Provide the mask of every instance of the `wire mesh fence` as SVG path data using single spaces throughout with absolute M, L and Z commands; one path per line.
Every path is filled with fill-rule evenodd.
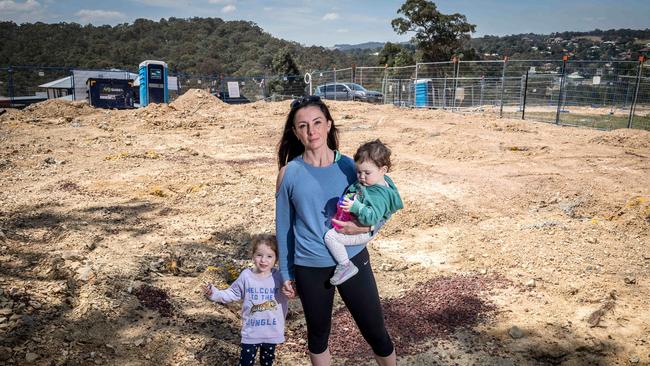
M 274 75 L 266 77 L 265 90 L 265 99 L 273 101 L 291 99 L 308 94 L 307 86 L 303 75 Z
M 612 129 L 628 127 L 649 129 L 650 87 L 648 67 L 643 61 L 632 61 L 504 60 L 500 61 L 457 61 L 416 64 L 414 73 L 412 67 L 388 68 L 385 74 L 385 103 L 418 108 L 436 108 L 467 111 L 471 110 L 497 114 L 503 117 L 527 119 L 565 125 L 584 126 L 601 129 Z
M 136 80 L 138 76 L 137 72 L 122 70 L 83 69 L 59 67 L 21 66 L 0 67 L 0 107 L 21 107 L 48 99 L 63 98 L 70 100 L 83 100 L 88 98 L 86 80 L 90 77 L 94 78 L 127 79 Z M 200 89 L 205 90 L 216 96 L 223 98 L 228 102 L 240 103 L 261 100 L 276 100 L 289 99 L 308 94 L 303 75 L 279 75 L 251 77 L 226 77 L 222 75 L 202 75 L 177 72 L 170 73 L 168 78 L 169 100 L 172 101 L 190 89 Z M 228 83 L 235 83 L 239 91 L 240 97 L 234 98 L 229 98 Z
M 310 81 L 310 85 L 309 89 L 311 94 L 318 95 L 325 99 L 338 100 L 351 100 L 353 96 L 349 87 L 343 84 L 354 82 L 354 76 L 353 67 L 348 68 L 327 70 L 319 70 L 310 72 L 307 79 Z
M 196 75 L 179 72 L 170 74 L 170 100 L 174 99 L 189 89 L 203 89 L 229 102 L 253 102 L 259 100 L 276 101 L 311 94 L 334 100 L 358 100 L 385 103 L 404 107 L 448 109 L 454 111 L 473 111 L 496 114 L 501 117 L 516 118 L 566 125 L 584 126 L 601 129 L 612 129 L 626 127 L 650 129 L 650 64 L 643 59 L 638 61 L 532 60 L 506 60 L 497 61 L 458 61 L 423 63 L 408 66 L 394 67 L 364 66 L 312 71 L 305 75 L 268 75 L 253 77 L 230 77 L 222 75 Z M 0 68 L 0 106 L 23 106 L 46 99 L 61 98 L 73 99 L 74 95 L 82 93 L 83 86 L 78 87 L 74 82 L 76 69 L 64 67 L 10 66 Z M 128 73 L 128 71 L 93 70 L 98 73 Z M 230 93 L 238 90 L 238 98 L 231 98 Z M 373 97 L 358 98 L 366 94 Z
M 377 67 L 356 67 L 356 68 L 352 82 L 361 85 L 365 88 L 371 90 L 382 91 L 384 82 L 386 67 L 375 66 Z
M 416 65 L 411 66 L 397 67 L 387 67 L 385 71 L 385 80 L 383 84 L 383 89 L 384 103 L 397 105 L 400 106 L 411 106 L 414 102 L 414 87 L 413 82 L 416 76 Z
M 234 103 L 242 103 L 253 102 L 261 100 L 276 101 L 287 99 L 291 99 L 305 94 L 305 84 L 302 75 L 278 75 L 274 76 L 244 77 L 225 77 L 221 80 L 219 92 L 224 101 Z M 234 91 L 237 95 L 232 95 Z
M 641 66 L 640 71 L 642 76 L 639 79 L 637 97 L 631 108 L 633 117 L 633 123 L 632 127 L 637 128 L 641 128 L 646 130 L 650 130 L 650 63 L 646 63 Z
M 63 67 L 14 66 L 4 68 L 0 68 L 0 106 L 23 106 L 52 98 L 66 97 L 72 94 L 71 90 L 72 86 L 71 82 L 72 74 L 71 69 Z M 63 78 L 70 78 L 64 81 L 67 82 L 68 88 L 58 93 L 48 93 L 47 89 L 41 86 Z
M 170 92 L 170 100 L 173 100 L 184 93 L 186 91 L 190 89 L 202 89 L 216 95 L 216 93 L 220 90 L 221 82 L 219 75 L 200 75 L 184 73 L 180 72 L 170 76 L 176 76 L 176 92 Z

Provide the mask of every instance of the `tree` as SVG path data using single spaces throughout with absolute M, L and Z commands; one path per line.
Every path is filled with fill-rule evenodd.
M 406 66 L 413 65 L 416 63 L 414 59 L 413 52 L 403 48 L 395 57 L 394 62 L 394 66 L 398 67 L 402 66 Z
M 269 82 L 269 90 L 271 94 L 290 95 L 295 88 L 295 86 L 300 78 L 300 72 L 288 48 L 280 49 L 273 58 L 271 65 L 272 72 L 281 77 L 280 79 L 276 79 Z
M 397 54 L 401 51 L 401 47 L 397 44 L 389 42 L 387 42 L 384 46 L 382 50 L 380 51 L 378 56 L 380 65 L 386 65 L 390 67 L 394 66 L 394 60 Z
M 301 74 L 290 52 L 287 48 L 283 49 L 279 50 L 273 58 L 271 66 L 272 70 L 275 74 L 282 75 L 291 75 L 293 76 Z
M 380 51 L 378 56 L 380 65 L 388 65 L 389 67 L 398 66 L 405 66 L 414 64 L 413 53 L 412 51 L 400 45 L 395 43 L 387 42 L 384 46 L 384 48 Z
M 438 11 L 435 3 L 425 0 L 408 0 L 398 9 L 398 14 L 403 14 L 404 16 L 392 20 L 391 25 L 398 34 L 404 34 L 408 32 L 415 32 L 413 40 L 424 62 L 433 61 L 445 61 L 450 60 L 452 56 L 462 51 L 470 39 L 470 34 L 475 31 L 475 25 L 468 23 L 464 15 L 457 13 L 446 15 Z

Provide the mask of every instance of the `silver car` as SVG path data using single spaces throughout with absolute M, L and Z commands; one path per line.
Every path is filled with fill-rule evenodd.
M 365 89 L 363 86 L 355 83 L 329 83 L 317 86 L 314 94 L 324 99 L 339 100 L 355 100 L 367 102 L 378 103 L 383 101 L 383 97 L 382 93 Z

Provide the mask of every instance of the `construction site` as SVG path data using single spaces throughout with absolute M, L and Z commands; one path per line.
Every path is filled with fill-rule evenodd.
M 227 104 L 205 91 L 191 89 L 168 104 L 153 104 L 137 109 L 98 109 L 80 101 L 48 100 L 20 110 L 8 108 L 0 120 L 0 363 L 10 365 L 232 365 L 239 357 L 240 304 L 219 305 L 205 299 L 201 290 L 207 280 L 225 288 L 250 261 L 248 246 L 252 234 L 274 232 L 277 145 L 291 101 Z M 342 153 L 351 156 L 360 143 L 378 137 L 392 148 L 394 167 L 389 174 L 400 190 L 405 208 L 395 215 L 368 246 L 388 329 L 395 343 L 399 365 L 650 365 L 650 132 L 639 129 L 604 130 L 536 122 L 497 113 L 422 108 L 327 100 L 339 129 Z M 374 365 L 371 352 L 337 296 L 330 345 L 336 365 Z M 307 365 L 305 326 L 299 300 L 292 300 L 287 321 L 287 341 L 278 348 L 276 361 L 282 365 Z

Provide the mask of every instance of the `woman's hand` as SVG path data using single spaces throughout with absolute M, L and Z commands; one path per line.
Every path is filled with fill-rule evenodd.
M 369 232 L 371 227 L 369 226 L 362 226 L 357 220 L 347 221 L 342 221 L 331 218 L 332 222 L 338 225 L 340 228 L 335 231 L 348 235 L 353 235 L 365 233 Z
M 284 282 L 281 290 L 284 295 L 291 299 L 295 298 L 296 296 L 296 292 L 294 286 L 294 281 L 290 280 L 288 280 Z

